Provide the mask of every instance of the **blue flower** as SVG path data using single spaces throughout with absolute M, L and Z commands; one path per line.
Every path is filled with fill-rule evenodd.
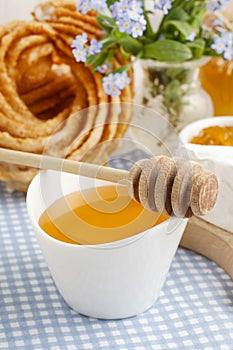
M 77 35 L 75 39 L 76 40 L 73 40 L 71 47 L 74 48 L 83 48 L 84 46 L 87 42 L 88 40 L 87 35 L 85 32 L 81 35 Z
M 223 39 L 217 35 L 213 36 L 214 42 L 211 46 L 212 49 L 216 51 L 217 54 L 222 54 L 224 52 L 225 48 L 225 43 Z
M 95 40 L 97 39 L 92 39 L 90 43 L 90 46 L 88 51 L 89 55 L 93 55 L 101 52 L 101 50 L 103 46 L 102 42 Z
M 90 1 L 92 9 L 97 11 L 101 10 L 108 7 L 107 6 L 106 0 L 92 0 Z
M 97 67 L 97 71 L 102 74 L 106 74 L 107 72 L 110 68 L 107 64 L 103 64 Z
M 233 33 L 231 32 L 222 32 L 221 34 L 223 39 L 225 43 L 225 50 L 223 56 L 225 60 L 231 60 L 233 57 Z
M 131 10 L 137 14 L 141 15 L 143 12 L 142 3 L 141 1 L 137 1 L 133 0 L 132 2 L 131 0 L 130 8 L 131 6 Z
M 222 30 L 221 31 L 221 36 L 224 41 L 226 45 L 232 45 L 232 41 L 233 37 L 232 36 L 232 32 L 225 31 L 224 29 Z
M 119 20 L 121 17 L 122 19 L 122 10 L 118 3 L 119 2 L 116 2 L 110 6 L 110 8 L 112 15 L 114 19 Z
M 87 0 L 86 1 L 82 0 L 80 0 L 77 2 L 76 9 L 84 14 L 86 14 L 91 8 L 91 1 Z
M 138 21 L 140 19 L 141 15 L 138 13 L 132 10 L 129 10 L 128 13 L 128 18 L 133 21 Z
M 102 9 L 107 7 L 107 5 L 106 0 L 78 0 L 77 2 L 76 9 L 84 14 L 85 14 L 90 10 L 95 10 L 97 11 L 102 10 Z
M 115 79 L 115 75 L 112 73 L 102 79 L 103 83 L 104 92 L 108 95 L 113 96 L 111 97 L 116 97 L 120 95 L 121 94 L 121 90 L 117 87 Z
M 226 48 L 224 52 L 224 55 L 223 56 L 225 60 L 232 60 L 233 58 L 233 48 L 229 46 L 229 47 Z
M 211 0 L 207 2 L 206 7 L 210 12 L 214 13 L 216 11 L 220 11 L 224 9 L 228 4 L 231 0 Z
M 132 27 L 131 33 L 134 38 L 136 38 L 143 35 L 143 33 L 146 28 L 146 19 L 145 21 L 144 17 L 141 17 L 139 21 L 134 23 Z
M 126 72 L 121 72 L 123 73 L 112 73 L 107 76 L 103 78 L 103 84 L 104 92 L 108 95 L 113 96 L 111 97 L 116 97 L 120 95 L 122 90 L 131 82 L 131 80 L 128 76 Z
M 76 62 L 86 62 L 87 56 L 87 49 L 85 48 L 74 48 L 72 51 L 74 56 L 76 60 Z
M 109 7 L 111 11 L 113 17 L 116 21 L 120 32 L 124 32 L 131 35 L 136 38 L 143 35 L 143 33 L 146 28 L 146 22 L 143 13 L 142 2 L 135 0 L 132 1 L 128 0 L 120 0 L 122 1 L 117 1 Z
M 223 24 L 222 20 L 218 18 L 219 19 L 215 19 L 212 23 L 212 26 L 216 26 L 218 28 L 223 26 Z
M 118 27 L 120 32 L 124 32 L 128 34 L 131 34 L 132 30 L 132 23 L 130 19 L 126 17 L 127 18 L 120 19 L 118 22 Z
M 126 86 L 130 84 L 131 80 L 128 76 L 127 72 L 125 71 L 121 73 L 117 73 L 115 74 L 115 78 L 116 86 L 121 90 L 123 90 Z
M 93 55 L 97 53 L 100 53 L 103 45 L 102 42 L 95 40 L 97 39 L 92 39 L 89 46 L 87 45 L 88 39 L 86 32 L 81 35 L 77 35 L 71 46 L 73 49 L 72 51 L 75 58 L 77 62 L 86 62 L 87 56 Z
M 216 33 L 213 37 L 213 43 L 211 46 L 212 49 L 218 54 L 223 54 L 224 59 L 229 60 L 231 60 L 233 57 L 233 34 L 230 32 L 223 31 L 223 28 L 218 35 Z
M 71 46 L 73 49 L 72 51 L 75 58 L 77 62 L 86 62 L 87 56 L 87 52 L 86 43 L 88 42 L 88 38 L 86 33 L 85 32 L 81 35 L 77 35 Z
M 186 40 L 189 41 L 194 41 L 196 34 L 194 30 L 190 35 L 186 36 Z
M 172 1 L 170 0 L 154 0 L 154 9 L 162 10 L 165 15 L 168 14 L 168 13 L 172 6 Z

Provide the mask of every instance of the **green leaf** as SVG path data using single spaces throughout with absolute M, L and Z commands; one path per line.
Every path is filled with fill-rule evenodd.
M 159 40 L 149 45 L 145 45 L 142 58 L 149 58 L 154 59 L 165 62 L 183 62 L 192 58 L 192 51 L 185 45 L 176 41 L 172 40 Z
M 143 50 L 143 45 L 137 40 L 129 36 L 125 36 L 119 40 L 119 44 L 123 47 L 123 49 L 130 53 L 131 55 L 136 56 L 140 53 L 139 52 Z
M 176 7 L 178 8 L 175 8 L 169 11 L 169 15 L 168 13 L 167 18 L 170 22 L 170 20 L 178 20 L 186 22 L 188 21 L 190 17 L 189 16 L 186 11 L 182 8 L 180 7 Z
M 128 72 L 130 70 L 131 66 L 132 65 L 126 65 L 122 66 L 118 68 L 113 70 L 112 73 L 115 73 L 113 74 L 117 73 L 121 73 L 125 71 Z
M 88 56 L 86 60 L 86 66 L 88 66 L 92 64 L 97 60 L 100 55 L 101 54 L 93 54 L 95 55 Z
M 112 29 L 116 27 L 116 24 L 114 19 L 108 16 L 101 14 L 99 14 L 96 18 L 97 21 L 100 27 L 103 28 L 106 33 L 111 33 Z
M 130 54 L 127 52 L 125 50 L 122 46 L 120 46 L 120 50 L 125 59 L 130 59 Z
M 165 28 L 168 29 L 170 28 L 168 27 L 173 27 L 186 37 L 193 33 L 194 30 L 193 27 L 186 22 L 173 20 L 171 21 L 166 22 L 166 24 Z
M 109 8 L 112 4 L 114 4 L 116 0 L 108 0 L 106 1 Z
M 194 16 L 191 21 L 190 23 L 193 28 L 193 31 L 194 29 L 196 33 L 199 33 L 202 28 L 202 23 L 198 17 L 196 16 Z
M 107 57 L 105 61 L 105 63 L 110 63 L 110 62 L 112 59 L 116 51 L 116 49 L 111 49 L 113 50 L 110 50 L 106 53 L 108 53 Z
M 93 61 L 94 69 L 95 69 L 99 66 L 101 66 L 103 64 L 109 59 L 110 55 L 113 56 L 115 51 L 116 50 L 109 50 L 111 51 L 106 51 L 108 52 L 98 54 L 98 56 L 94 62 Z
M 112 37 L 107 37 L 102 40 L 101 41 L 103 45 L 102 47 L 102 51 L 103 51 L 110 48 L 112 46 L 118 42 L 116 38 Z
M 86 66 L 93 65 L 95 69 L 96 68 L 112 58 L 115 52 L 115 50 L 113 49 L 107 51 L 95 54 L 87 57 L 86 64 Z
M 204 53 L 205 47 L 205 43 L 204 39 L 198 38 L 200 39 L 197 39 L 192 42 L 187 43 L 187 46 L 192 50 L 193 54 L 194 57 L 197 58 L 201 57 Z

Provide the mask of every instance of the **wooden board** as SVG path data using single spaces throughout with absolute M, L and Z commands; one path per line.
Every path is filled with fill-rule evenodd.
M 220 228 L 205 221 L 196 217 L 192 217 L 189 221 L 181 241 L 180 246 L 191 250 L 205 256 L 213 261 L 221 267 L 233 279 L 233 233 Z

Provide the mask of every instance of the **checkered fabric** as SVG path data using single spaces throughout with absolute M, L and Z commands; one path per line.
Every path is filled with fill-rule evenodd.
M 161 292 L 160 297 L 150 310 L 136 317 L 114 321 L 107 321 L 92 319 L 79 315 L 69 308 L 56 289 L 38 245 L 28 218 L 25 203 L 25 195 L 20 193 L 7 193 L 4 184 L 0 184 L 0 349 L 12 349 L 90 350 L 106 349 L 117 350 L 158 350 L 181 349 L 213 350 L 233 350 L 233 282 L 223 270 L 207 259 L 192 252 L 179 248 L 175 257 L 165 284 Z M 117 167 L 126 168 L 130 166 L 133 157 L 128 155 L 123 158 L 115 158 L 111 164 Z M 140 158 L 141 154 L 134 154 L 134 158 Z

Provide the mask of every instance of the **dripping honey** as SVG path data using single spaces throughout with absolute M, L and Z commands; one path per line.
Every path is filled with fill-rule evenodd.
M 233 127 L 227 126 L 223 127 L 219 126 L 212 126 L 210 127 L 204 128 L 198 135 L 192 138 L 191 143 L 205 145 L 212 145 L 229 146 L 233 146 Z
M 141 205 L 130 198 L 126 186 L 108 186 L 93 188 L 70 194 L 58 200 L 47 209 L 42 215 L 39 220 L 39 224 L 44 231 L 49 235 L 54 238 L 61 241 L 74 244 L 98 244 L 116 241 L 129 237 L 146 230 L 168 219 L 168 217 L 160 214 L 151 212 L 145 209 Z

